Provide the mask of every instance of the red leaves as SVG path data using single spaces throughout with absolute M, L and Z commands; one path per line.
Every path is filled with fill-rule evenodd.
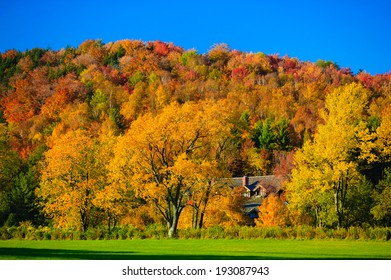
M 232 77 L 235 79 L 243 80 L 248 74 L 248 72 L 246 68 L 244 67 L 239 67 L 232 70 Z
M 4 115 L 9 122 L 18 123 L 29 119 L 38 113 L 46 98 L 52 94 L 52 90 L 47 77 L 47 72 L 46 68 L 37 68 L 27 74 L 26 78 L 22 79 L 18 79 L 12 84 L 14 87 L 14 91 L 10 91 L 8 95 L 4 100 Z
M 169 48 L 168 44 L 160 41 L 156 41 L 154 51 L 156 53 L 163 56 L 166 56 L 169 52 L 170 51 Z

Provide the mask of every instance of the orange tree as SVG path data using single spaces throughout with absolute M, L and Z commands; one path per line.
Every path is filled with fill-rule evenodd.
M 40 187 L 36 190 L 36 194 L 40 199 L 40 203 L 45 214 L 54 221 L 57 226 L 68 227 L 75 227 L 81 230 L 85 231 L 91 222 L 96 210 L 93 200 L 100 184 L 104 181 L 102 167 L 96 159 L 97 147 L 95 142 L 83 129 L 69 132 L 54 142 L 53 147 L 44 154 Z
M 275 195 L 271 195 L 263 200 L 262 204 L 260 207 L 259 217 L 256 221 L 256 226 L 285 226 L 287 221 L 288 214 L 286 205 L 284 205 L 284 200 L 279 197 L 280 196 Z
M 220 176 L 224 168 L 219 162 L 219 157 L 216 156 L 223 147 L 224 141 L 218 140 L 229 134 L 230 126 L 222 121 L 216 110 L 212 110 L 210 106 L 217 106 L 206 102 L 198 104 L 192 103 L 179 104 L 173 103 L 157 114 L 148 113 L 135 120 L 125 135 L 119 138 L 115 151 L 115 155 L 111 165 L 111 173 L 115 181 L 129 187 L 137 196 L 154 205 L 167 224 L 169 237 L 175 237 L 180 216 L 183 210 L 195 196 L 205 201 L 205 196 L 210 191 L 208 181 L 212 178 Z

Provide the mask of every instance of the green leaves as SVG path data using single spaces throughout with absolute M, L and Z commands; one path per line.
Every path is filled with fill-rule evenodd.
M 255 124 L 251 134 L 251 138 L 254 143 L 256 148 L 264 149 L 268 151 L 276 150 L 280 150 L 289 151 L 291 148 L 289 129 L 289 123 L 286 119 L 282 119 L 278 122 L 273 124 L 271 119 L 267 118 L 264 122 L 259 121 Z
M 391 224 L 391 169 L 387 168 L 384 177 L 375 188 L 377 189 L 374 194 L 375 206 L 371 210 L 371 212 L 377 221 L 384 221 L 385 225 L 390 226 Z

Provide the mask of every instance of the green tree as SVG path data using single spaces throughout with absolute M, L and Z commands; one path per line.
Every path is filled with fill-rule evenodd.
M 391 169 L 387 168 L 384 172 L 384 178 L 379 182 L 373 195 L 374 199 L 374 207 L 370 210 L 376 220 L 380 222 L 383 226 L 391 226 Z
M 353 187 L 347 190 L 346 202 L 345 221 L 346 226 L 368 226 L 373 224 L 373 217 L 371 213 L 371 208 L 374 206 L 372 194 L 373 194 L 373 184 L 365 176 Z
M 261 149 L 264 149 L 270 152 L 271 151 L 275 148 L 276 137 L 272 127 L 272 123 L 270 119 L 269 118 L 265 120 L 262 127 L 262 131 L 260 136 L 259 137 L 259 144 Z
M 256 122 L 251 132 L 251 139 L 253 140 L 255 147 L 259 149 L 263 149 L 269 151 L 269 152 L 276 148 L 276 135 L 273 128 L 272 123 L 272 122 L 268 117 L 264 122 L 260 121 Z
M 260 121 L 256 122 L 251 132 L 251 138 L 254 143 L 254 147 L 268 150 L 269 152 L 275 149 L 280 150 L 289 151 L 291 148 L 290 144 L 289 123 L 287 119 L 283 118 L 277 123 L 272 123 L 271 119 L 267 118 L 264 122 Z
M 0 224 L 2 224 L 7 220 L 10 210 L 9 196 L 12 190 L 14 180 L 17 178 L 21 165 L 21 163 L 16 152 L 12 150 L 12 149 L 9 143 L 9 136 L 8 129 L 5 124 L 0 124 Z
M 18 176 L 14 181 L 13 186 L 10 192 L 8 197 L 9 209 L 10 215 L 7 220 L 7 225 L 17 225 L 21 222 L 25 221 L 29 221 L 35 224 L 42 222 L 39 218 L 39 210 L 36 204 L 36 197 L 34 191 L 38 186 L 39 182 L 32 170 L 28 168 L 27 172 L 21 172 Z
M 289 129 L 289 123 L 287 119 L 283 118 L 277 123 L 275 130 L 276 128 L 276 139 L 277 149 L 280 150 L 287 151 L 291 150 L 291 143 Z

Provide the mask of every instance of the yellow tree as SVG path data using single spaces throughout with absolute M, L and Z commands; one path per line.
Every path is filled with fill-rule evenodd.
M 109 130 L 101 132 L 99 139 L 99 149 L 94 154 L 95 165 L 101 168 L 100 181 L 94 195 L 93 203 L 102 213 L 107 222 L 108 229 L 114 228 L 125 215 L 129 213 L 130 209 L 135 204 L 132 196 L 124 185 L 120 184 L 112 179 L 106 171 L 110 162 L 108 159 L 112 158 L 114 155 L 113 151 L 116 143 L 117 138 Z
M 361 85 L 353 83 L 336 89 L 326 97 L 325 109 L 321 113 L 324 123 L 318 127 L 318 131 L 312 142 L 308 141 L 304 144 L 303 148 L 295 154 L 295 168 L 292 173 L 292 181 L 287 185 L 288 199 L 291 207 L 312 208 L 315 212 L 318 219 L 318 224 L 321 225 L 319 218 L 324 211 L 334 215 L 334 221 L 338 227 L 343 226 L 346 197 L 348 189 L 354 186 L 359 178 L 356 152 L 359 151 L 361 132 L 364 120 L 364 110 L 367 103 L 368 93 Z M 334 209 L 329 208 L 331 202 Z
M 376 145 L 380 151 L 380 156 L 382 161 L 386 162 L 390 162 L 391 160 L 391 108 L 389 107 L 383 111 L 381 124 L 376 131 L 377 137 Z
M 201 103 L 201 116 L 200 120 L 205 128 L 209 129 L 209 134 L 208 139 L 204 142 L 203 146 L 198 149 L 196 157 L 203 160 L 197 167 L 195 171 L 196 177 L 193 179 L 195 183 L 191 191 L 191 193 L 192 223 L 192 228 L 202 228 L 204 223 L 206 214 L 213 197 L 221 195 L 225 188 L 224 184 L 215 178 L 229 177 L 228 166 L 232 151 L 232 124 L 229 120 L 230 112 L 230 108 L 226 101 L 223 100 L 215 102 L 210 102 L 206 101 Z
M 101 182 L 102 170 L 95 158 L 96 146 L 93 140 L 88 135 L 86 131 L 80 130 L 68 132 L 62 137 L 55 141 L 53 147 L 45 153 L 43 161 L 41 183 L 36 192 L 39 198 L 45 214 L 49 217 L 53 219 L 58 226 L 71 227 L 75 227 L 84 231 L 88 228 L 92 217 L 96 208 L 93 204 L 93 200 L 98 187 Z
M 191 198 L 198 190 L 200 183 L 215 176 L 219 169 L 217 161 L 210 156 L 214 154 L 221 148 L 215 138 L 220 136 L 221 130 L 230 129 L 221 126 L 215 127 L 216 122 L 209 122 L 213 118 L 208 117 L 207 105 L 203 104 L 187 103 L 181 106 L 174 102 L 156 115 L 148 113 L 135 120 L 126 134 L 120 138 L 115 149 L 115 156 L 112 163 L 112 176 L 121 184 L 129 185 L 136 195 L 155 205 L 167 224 L 169 237 L 175 237 L 178 223 L 182 210 L 188 205 Z

